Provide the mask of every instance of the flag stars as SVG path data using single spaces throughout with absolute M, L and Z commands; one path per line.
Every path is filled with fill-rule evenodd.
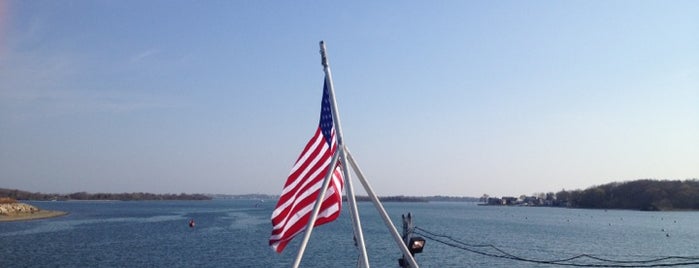
M 330 145 L 332 142 L 331 136 L 333 127 L 334 127 L 333 122 L 333 118 L 331 109 L 327 84 L 325 84 L 323 94 L 321 106 L 321 110 L 319 126 L 321 130 L 327 144 Z

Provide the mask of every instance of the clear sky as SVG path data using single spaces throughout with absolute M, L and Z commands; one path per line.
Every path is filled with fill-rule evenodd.
M 131 1 L 26 1 L 0 0 L 0 187 L 46 192 L 114 192 L 279 194 L 293 163 L 317 127 L 323 80 L 318 41 L 326 40 L 346 143 L 379 195 L 412 195 L 501 196 L 586 188 L 593 185 L 646 178 L 681 179 L 699 178 L 699 1 Z

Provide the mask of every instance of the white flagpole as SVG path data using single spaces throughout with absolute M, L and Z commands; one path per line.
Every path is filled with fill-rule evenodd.
M 365 245 L 361 223 L 359 217 L 357 205 L 347 160 L 347 153 L 345 149 L 342 130 L 340 120 L 339 111 L 334 93 L 334 89 L 331 71 L 329 65 L 327 58 L 326 49 L 324 41 L 320 41 L 320 51 L 322 59 L 322 64 L 325 72 L 333 118 L 336 137 L 338 143 L 337 148 L 340 153 L 340 160 L 342 164 L 343 175 L 345 180 L 345 186 L 346 194 L 352 219 L 355 238 L 358 247 L 360 251 L 360 258 L 365 268 L 370 268 Z
M 350 164 L 351 164 L 358 178 L 364 187 L 371 199 L 376 209 L 377 209 L 394 239 L 396 243 L 409 263 L 411 268 L 419 268 L 417 263 L 405 244 L 401 236 L 393 224 L 383 206 L 366 179 L 363 174 L 358 165 L 349 151 L 349 149 L 345 148 L 345 152 L 349 159 Z
M 339 150 L 334 153 L 326 175 L 323 182 L 322 188 L 321 188 L 310 218 L 309 219 L 307 227 L 296 259 L 292 267 L 297 268 L 299 267 L 304 252 L 311 235 L 318 214 L 321 207 L 322 201 L 324 200 L 326 192 L 338 161 L 339 155 Z

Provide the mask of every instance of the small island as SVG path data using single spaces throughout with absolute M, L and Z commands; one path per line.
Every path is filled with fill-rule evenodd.
M 51 218 L 65 215 L 69 214 L 67 212 L 59 211 L 55 211 L 43 210 L 31 205 L 17 202 L 14 198 L 2 197 L 0 200 L 0 222 L 13 221 L 33 220 L 40 219 Z

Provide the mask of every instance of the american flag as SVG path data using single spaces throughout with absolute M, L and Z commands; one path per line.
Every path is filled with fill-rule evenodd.
M 281 253 L 292 238 L 305 230 L 317 199 L 333 155 L 337 148 L 337 144 L 327 83 L 327 78 L 324 85 L 321 109 L 319 126 L 297 160 L 288 177 L 279 200 L 271 217 L 273 228 L 269 244 L 276 252 Z M 339 216 L 341 209 L 341 193 L 343 186 L 342 168 L 338 161 L 316 220 L 314 226 L 321 225 L 333 221 Z

